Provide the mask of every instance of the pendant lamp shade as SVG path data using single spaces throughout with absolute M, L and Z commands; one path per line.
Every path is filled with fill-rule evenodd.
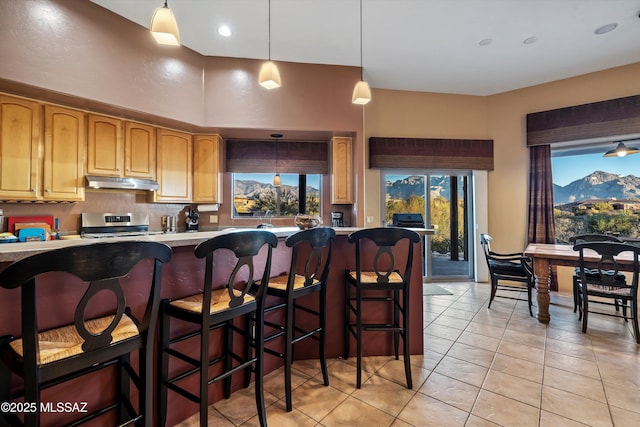
M 360 5 L 360 57 L 361 79 L 355 86 L 353 91 L 352 100 L 352 104 L 364 105 L 371 101 L 371 91 L 368 83 L 364 81 L 363 72 L 363 57 L 362 26 L 362 0 L 360 0 L 359 7 Z
M 274 175 L 273 182 L 273 186 L 276 187 L 280 187 L 281 185 L 281 178 L 279 173 L 277 173 Z
M 180 37 L 176 20 L 172 10 L 167 5 L 166 0 L 164 6 L 156 9 L 151 22 L 151 33 L 158 44 L 169 46 L 180 46 Z
M 371 101 L 371 91 L 369 86 L 366 81 L 361 80 L 355 85 L 352 97 L 352 103 L 362 105 L 364 105 Z
M 259 84 L 267 89 L 272 89 L 280 87 L 281 85 L 280 73 L 277 67 L 272 61 L 268 61 L 262 65 L 259 75 Z
M 623 157 L 627 155 L 631 155 L 633 154 L 640 153 L 640 149 L 635 147 L 627 147 L 624 143 L 620 142 L 615 149 L 610 150 L 605 153 L 602 157 Z

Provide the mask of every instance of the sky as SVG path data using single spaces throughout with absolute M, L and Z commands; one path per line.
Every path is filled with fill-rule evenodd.
M 238 180 L 255 180 L 259 182 L 266 183 L 272 183 L 273 181 L 274 174 L 268 174 L 264 173 L 256 174 L 247 174 L 235 173 L 234 178 Z M 281 174 L 281 183 L 284 185 L 298 186 L 298 174 Z M 319 188 L 319 179 L 320 175 L 307 175 L 307 185 L 315 188 Z
M 553 178 L 553 183 L 561 186 L 565 186 L 574 181 L 582 178 L 597 170 L 622 175 L 632 175 L 640 177 L 640 155 L 634 155 L 622 157 L 603 157 L 601 153 L 584 155 L 558 157 L 552 158 Z

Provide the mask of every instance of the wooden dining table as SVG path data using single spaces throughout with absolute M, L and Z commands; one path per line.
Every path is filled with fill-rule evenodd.
M 573 250 L 573 245 L 561 244 L 548 244 L 530 243 L 525 250 L 524 254 L 532 259 L 536 283 L 537 313 L 537 318 L 539 322 L 546 324 L 550 322 L 549 306 L 550 300 L 551 266 L 570 266 L 575 267 L 579 266 L 579 252 Z M 631 270 L 633 257 L 631 252 L 622 252 L 616 259 L 623 271 L 627 266 Z M 587 250 L 585 253 L 585 260 L 595 262 L 599 259 L 594 252 Z

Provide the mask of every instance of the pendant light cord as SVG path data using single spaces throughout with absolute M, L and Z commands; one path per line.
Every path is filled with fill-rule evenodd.
M 363 73 L 363 30 L 362 9 L 362 0 L 360 0 L 360 49 L 361 69 L 361 80 L 364 80 Z
M 269 0 L 268 3 L 268 60 L 271 61 L 270 52 L 271 29 L 271 0 Z

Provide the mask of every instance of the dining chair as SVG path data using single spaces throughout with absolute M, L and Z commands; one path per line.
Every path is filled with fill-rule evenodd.
M 413 231 L 403 228 L 384 227 L 363 229 L 349 234 L 348 241 L 355 244 L 355 270 L 346 270 L 345 303 L 345 346 L 344 359 L 349 357 L 351 335 L 356 339 L 356 388 L 361 388 L 363 332 L 372 331 L 384 331 L 392 333 L 395 358 L 399 360 L 399 342 L 401 337 L 403 344 L 403 355 L 406 381 L 408 390 L 413 388 L 410 365 L 410 315 L 409 292 L 414 252 L 414 244 L 421 241 L 420 236 Z M 380 305 L 368 312 L 383 313 L 386 305 L 393 315 L 391 319 L 383 323 L 363 320 L 363 304 L 375 303 Z M 406 245 L 406 256 L 398 257 L 394 252 L 394 248 L 401 249 L 401 245 Z M 375 249 L 374 256 L 366 255 L 372 253 L 369 248 Z
M 172 391 L 199 405 L 200 426 L 208 426 L 209 385 L 223 380 L 223 396 L 228 399 L 231 394 L 231 375 L 245 370 L 245 386 L 249 385 L 251 372 L 255 373 L 255 399 L 260 426 L 267 426 L 263 386 L 263 367 L 264 293 L 269 281 L 272 253 L 278 242 L 276 235 L 268 231 L 258 229 L 230 232 L 214 237 L 197 245 L 194 252 L 196 257 L 205 259 L 203 292 L 175 299 L 163 299 L 160 304 L 158 383 L 158 424 L 163 427 L 166 423 L 168 390 Z M 191 329 L 171 335 L 173 319 L 192 325 Z M 191 392 L 184 380 L 196 374 L 198 378 L 198 394 Z M 178 374 L 170 371 L 170 359 L 188 365 L 183 369 L 177 368 Z M 199 339 L 197 357 L 192 357 L 188 343 Z M 241 336 L 245 351 L 240 350 L 241 345 L 234 342 L 234 335 Z M 211 378 L 209 372 L 215 364 L 220 370 Z M 210 333 L 215 330 L 221 330 L 217 340 L 211 338 Z M 210 344 L 217 348 L 210 357 Z M 261 268 L 262 272 L 260 280 L 254 280 Z
M 533 316 L 532 307 L 532 290 L 535 286 L 535 277 L 533 271 L 531 259 L 522 253 L 500 253 L 492 251 L 491 247 L 492 237 L 487 234 L 480 234 L 480 240 L 488 267 L 491 281 L 491 293 L 488 308 L 490 308 L 493 301 L 496 296 L 513 299 L 521 301 L 527 301 L 530 315 Z M 516 297 L 511 297 L 504 294 L 497 295 L 498 290 L 513 292 L 521 292 L 526 289 L 527 295 L 527 300 Z M 524 282 L 524 286 L 516 284 Z
M 332 251 L 336 234 L 332 228 L 320 227 L 298 232 L 288 237 L 285 241 L 286 246 L 292 248 L 289 272 L 269 278 L 267 294 L 276 298 L 276 303 L 272 304 L 266 303 L 265 314 L 274 313 L 264 324 L 276 332 L 269 334 L 265 333 L 265 344 L 283 336 L 282 349 L 265 346 L 265 352 L 284 359 L 284 378 L 286 411 L 292 411 L 291 369 L 293 361 L 294 345 L 308 338 L 318 341 L 318 353 L 324 385 L 329 386 L 325 346 L 326 336 L 326 304 L 327 282 L 331 263 Z M 299 321 L 302 315 L 314 319 L 312 327 L 302 327 Z M 312 294 L 318 294 L 318 302 L 313 305 L 308 302 L 310 298 L 302 298 Z M 277 312 L 284 313 L 278 317 L 274 316 Z M 302 305 L 300 301 L 308 301 Z
M 163 266 L 172 256 L 171 247 L 161 243 L 145 241 L 97 243 L 61 248 L 36 254 L 12 263 L 0 273 L 0 286 L 9 289 L 19 288 L 21 299 L 14 311 L 3 315 L 21 317 L 21 337 L 5 337 L 1 338 L 0 389 L 3 393 L 0 401 L 5 402 L 20 398 L 26 403 L 35 405 L 36 410 L 24 412 L 24 426 L 39 426 L 44 418 L 40 413 L 41 391 L 114 365 L 117 370 L 112 383 L 117 387 L 116 401 L 90 411 L 74 421 L 74 425 L 90 421 L 114 410 L 113 424 L 153 426 L 153 370 L 155 334 Z M 72 302 L 73 306 L 68 318 L 58 319 L 63 326 L 40 328 L 38 314 L 44 306 L 65 308 Z M 23 391 L 16 394 L 10 394 L 12 373 L 23 378 Z M 2 411 L 0 417 L 0 425 L 22 425 L 15 415 Z M 77 290 L 78 298 L 71 296 L 73 292 L 57 294 L 43 291 L 52 286 Z M 143 267 L 148 279 L 145 283 L 125 277 L 135 268 L 139 278 Z M 127 307 L 127 298 L 139 298 L 144 294 L 142 307 Z M 130 397 L 130 382 L 138 389 L 137 410 Z M 130 354 L 138 350 L 137 373 L 130 362 Z M 101 314 L 89 318 L 87 314 L 95 311 Z M 82 400 L 82 394 L 78 394 L 78 401 Z M 65 310 L 58 310 L 62 317 Z M 153 261 L 145 264 L 144 259 Z
M 589 314 L 591 313 L 623 318 L 626 321 L 631 320 L 636 342 L 640 344 L 640 333 L 638 327 L 637 301 L 638 293 L 638 283 L 640 272 L 640 246 L 624 243 L 607 241 L 591 242 L 577 240 L 573 249 L 579 252 L 579 267 L 580 271 L 578 285 L 579 289 L 578 300 L 582 323 L 582 332 L 586 334 Z M 624 268 L 617 257 L 624 253 L 630 253 L 632 257 L 631 261 L 632 279 L 630 284 L 616 279 L 616 275 Z M 616 312 L 590 311 L 589 305 L 597 299 L 599 304 L 612 306 L 623 305 L 622 315 Z M 593 264 L 596 268 L 590 268 Z
M 608 234 L 586 233 L 588 234 L 583 234 L 575 235 L 569 238 L 570 243 L 574 244 L 579 241 L 590 242 L 606 241 L 623 243 L 623 240 L 615 236 Z M 579 293 L 580 267 L 576 267 L 574 273 L 572 287 L 573 285 L 574 313 L 577 311 L 579 304 Z M 626 276 L 622 273 L 609 270 L 610 271 L 603 271 L 604 274 L 609 274 L 614 275 L 615 280 L 622 282 L 626 282 Z M 597 278 L 598 274 L 597 271 L 593 271 L 590 269 L 586 269 L 584 273 L 588 276 L 593 276 Z M 618 302 L 613 303 L 617 312 L 620 308 Z M 579 320 L 582 319 L 580 315 Z

